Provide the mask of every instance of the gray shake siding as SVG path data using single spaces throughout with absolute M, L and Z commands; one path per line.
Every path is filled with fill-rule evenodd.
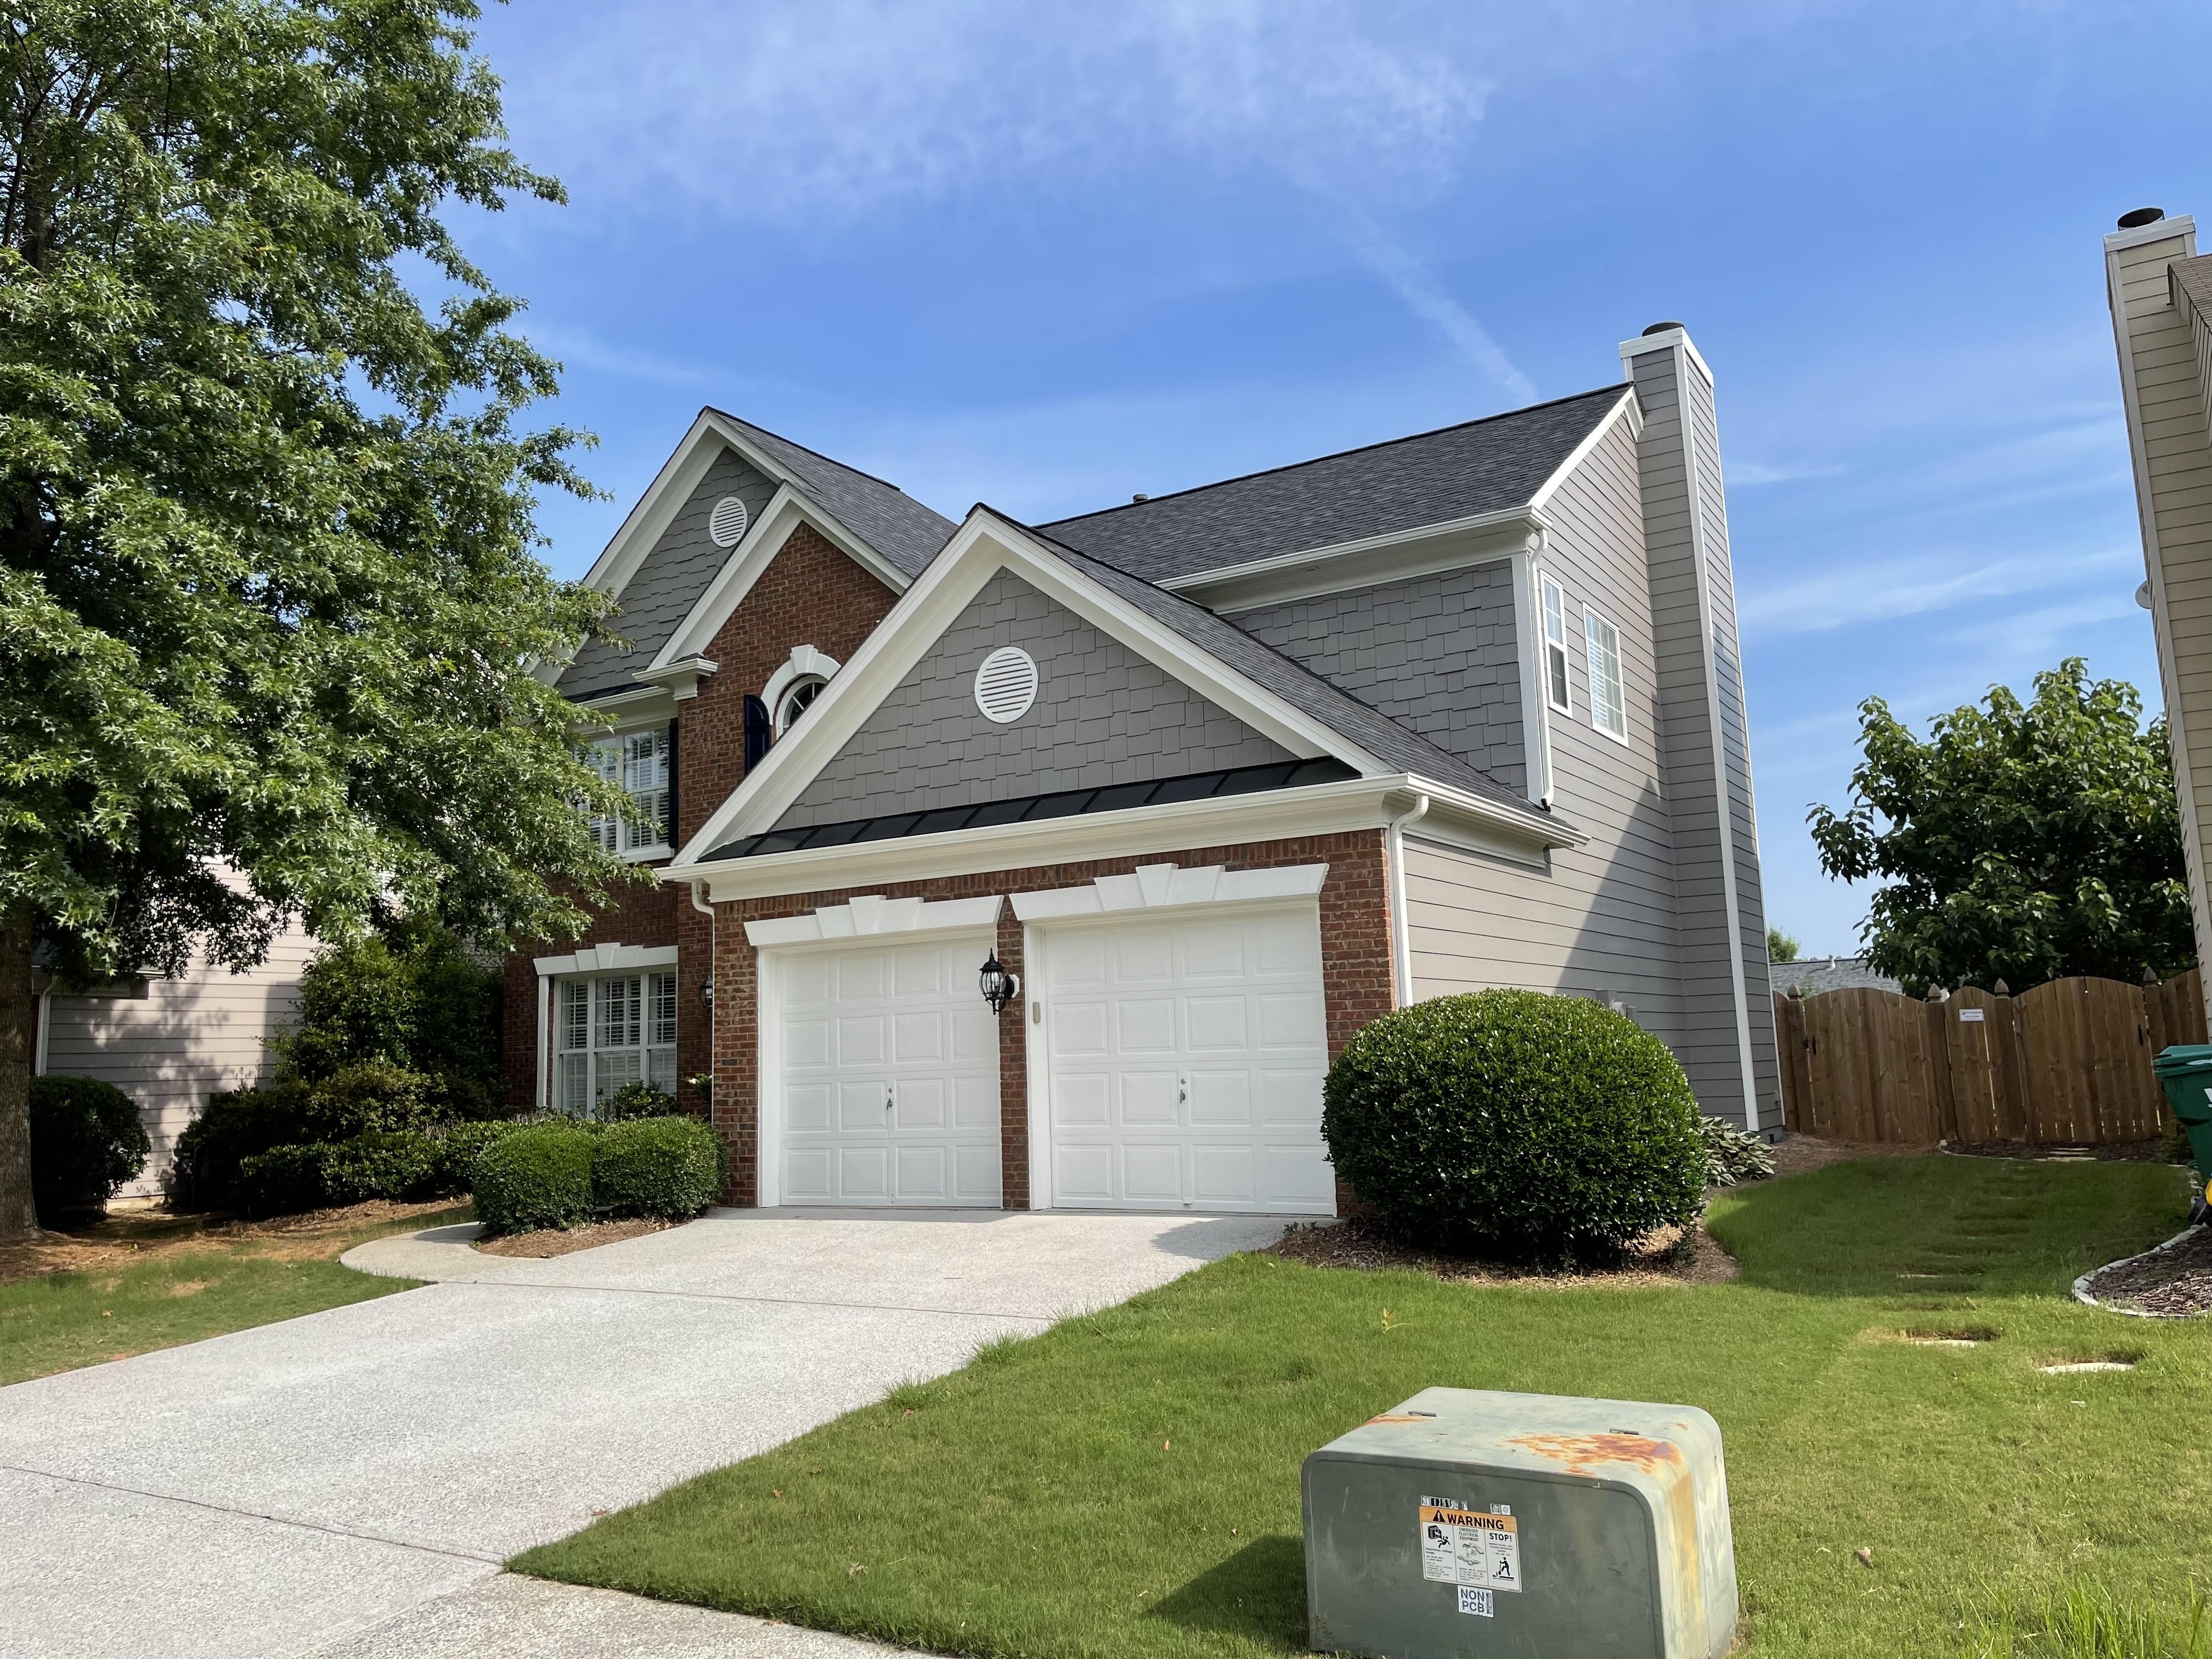
M 603 638 L 586 641 L 557 684 L 565 696 L 580 700 L 639 688 L 634 677 L 664 646 L 726 561 L 729 552 L 714 545 L 708 531 L 708 518 L 716 502 L 733 494 L 744 502 L 750 519 L 757 520 L 775 492 L 772 482 L 732 452 L 725 449 L 641 562 L 620 596 L 620 609 L 611 626 L 629 643 L 619 647 Z
M 1141 781 L 1291 758 L 1288 752 L 1006 570 L 990 580 L 778 822 L 777 829 L 839 822 L 897 811 L 931 810 L 1109 783 Z M 1039 692 L 1030 712 L 1008 725 L 994 724 L 980 713 L 973 695 L 975 670 L 989 651 L 1009 644 L 1029 651 L 1039 667 Z
M 1747 1090 L 1757 1102 L 1760 1122 L 1778 1121 L 1778 1091 L 1739 674 L 1712 388 L 1684 347 L 1668 342 L 1629 358 L 1645 418 L 1640 461 L 1665 765 L 1662 775 L 1673 833 L 1678 945 L 1685 988 L 1680 1056 L 1701 1100 L 1731 1115 L 1743 1113 Z
M 1279 604 L 1231 615 L 1236 625 L 1517 792 L 1527 790 L 1510 562 L 1500 561 L 1468 568 Z
M 1546 510 L 1555 525 L 1537 565 L 1560 585 L 1567 609 L 1571 713 L 1546 712 L 1559 811 L 1592 837 L 1588 846 L 1557 850 L 1546 870 L 1531 869 L 1421 840 L 1414 825 L 1405 846 L 1413 998 L 1498 986 L 1592 996 L 1625 1007 L 1649 1030 L 1674 1044 L 1683 1036 L 1674 930 L 1671 823 L 1663 798 L 1654 653 L 1635 444 L 1624 422 L 1609 430 L 1553 497 Z M 1626 744 L 1592 726 L 1582 618 L 1589 605 L 1620 628 L 1630 730 Z

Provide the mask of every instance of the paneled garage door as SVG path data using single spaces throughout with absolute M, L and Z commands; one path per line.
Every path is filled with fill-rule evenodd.
M 772 1065 L 782 1115 L 781 1200 L 787 1204 L 997 1206 L 1001 1200 L 998 1031 L 975 985 L 975 969 L 990 947 L 987 934 L 968 939 L 770 953 L 778 1046 Z
M 1054 1204 L 1076 1207 L 1333 1212 L 1334 1188 L 1320 1132 L 1321 1097 L 1327 1054 L 1318 916 L 1313 903 L 1225 912 L 1182 911 L 1051 924 L 1042 942 Z

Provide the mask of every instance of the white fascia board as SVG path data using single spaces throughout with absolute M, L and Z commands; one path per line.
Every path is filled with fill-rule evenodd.
M 715 458 L 715 446 L 709 439 L 714 422 L 708 411 L 702 409 L 583 578 L 581 585 L 617 596 L 676 510 L 696 488 Z M 781 477 L 780 471 L 770 470 L 769 477 Z
M 1370 776 L 1388 772 L 1382 762 L 1302 710 L 1203 653 L 1183 636 L 1161 625 L 1028 537 L 1019 527 L 979 507 L 814 702 L 793 740 L 777 744 L 708 820 L 678 855 L 676 867 L 689 868 L 706 852 L 729 841 L 771 828 L 992 577 L 1003 568 L 1015 574 L 1302 759 L 1331 755 Z
M 677 945 L 646 947 L 616 944 L 585 947 L 572 954 L 535 957 L 533 964 L 538 975 L 550 976 L 676 966 L 678 960 Z
M 1684 328 L 1676 327 L 1655 335 L 1643 336 L 1620 343 L 1620 350 L 1623 363 L 1624 380 L 1632 379 L 1632 359 L 1679 347 L 1695 362 L 1709 384 L 1714 382 L 1712 373 Z
M 1534 506 L 1526 504 L 1403 531 L 1389 532 L 1170 579 L 1157 585 L 1222 612 L 1307 598 L 1495 562 L 1521 552 L 1550 522 Z
M 1588 835 L 1558 819 L 1531 810 L 1517 811 L 1454 788 L 1400 774 L 1282 790 L 696 864 L 668 866 L 659 873 L 664 882 L 705 880 L 713 902 L 1012 870 L 1091 859 L 1135 856 L 1383 827 L 1420 793 L 1431 796 L 1430 830 L 1447 830 L 1455 843 L 1539 866 L 1550 848 L 1583 845 Z
M 612 724 L 604 726 L 595 723 L 578 726 L 578 733 L 587 740 L 665 722 L 675 718 L 677 696 L 669 685 L 652 684 L 591 698 L 575 704 L 576 708 L 607 716 Z
M 2186 214 L 2158 220 L 2148 225 L 2108 233 L 2104 239 L 2104 246 L 2108 254 L 2173 236 L 2193 238 L 2195 228 L 2193 216 Z
M 1620 397 L 1602 419 L 1599 421 L 1555 470 L 1531 498 L 1530 507 L 1540 512 L 1565 483 L 1602 441 L 1618 422 L 1628 422 L 1632 441 L 1640 438 L 1643 424 L 1640 404 L 1632 385 L 1624 385 Z
M 781 484 L 711 582 L 644 672 L 652 674 L 705 650 L 799 526 L 808 525 L 896 594 L 904 592 L 911 580 L 847 529 L 817 502 L 787 483 Z
M 1005 901 L 999 894 L 955 901 L 927 901 L 914 896 L 895 898 L 864 894 L 844 904 L 825 907 L 793 916 L 750 921 L 744 925 L 748 942 L 759 948 L 879 937 L 905 938 L 918 934 L 981 930 L 994 927 Z

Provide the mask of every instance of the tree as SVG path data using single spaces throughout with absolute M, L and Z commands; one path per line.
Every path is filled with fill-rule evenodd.
M 289 918 L 341 942 L 415 913 L 483 940 L 569 936 L 623 869 L 590 837 L 574 805 L 620 812 L 627 803 L 574 757 L 574 712 L 530 666 L 568 656 L 606 610 L 599 597 L 553 580 L 533 553 L 538 489 L 589 490 L 568 459 L 582 437 L 562 427 L 524 430 L 519 411 L 556 390 L 556 367 L 507 330 L 519 307 L 470 262 L 438 216 L 447 203 L 494 211 L 518 195 L 558 202 L 561 190 L 504 149 L 497 82 L 469 54 L 471 0 L 46 0 L 0 11 L 0 1237 L 31 1226 L 26 1120 L 34 949 L 64 980 L 181 969 L 195 950 L 233 968 L 252 964 Z
M 1768 955 L 1770 963 L 1778 964 L 1792 963 L 1798 959 L 1802 948 L 1800 941 L 1777 927 L 1770 927 L 1767 934 Z
M 2139 694 L 2124 681 L 2091 681 L 2078 657 L 2037 676 L 2033 702 L 1995 686 L 1984 701 L 1935 718 L 1923 743 L 1877 696 L 1861 705 L 1863 760 L 1851 775 L 1852 805 L 1842 814 L 1816 805 L 1808 815 L 1824 872 L 1845 881 L 1885 878 L 1862 928 L 1871 966 L 1919 996 L 1930 987 L 1990 986 L 2002 978 L 2016 990 L 2073 974 L 2136 980 L 2147 965 L 2165 974 L 2192 965 L 2195 952 L 2166 730 L 2162 716 L 2144 727 Z

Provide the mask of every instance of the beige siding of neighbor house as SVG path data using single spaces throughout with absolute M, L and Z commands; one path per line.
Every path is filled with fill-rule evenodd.
M 2106 238 L 2106 264 L 2166 705 L 2169 719 L 2199 960 L 2212 961 L 2212 915 L 2208 915 L 2204 845 L 2212 830 L 2212 411 L 2207 378 L 2212 376 L 2212 343 L 2173 276 L 2175 263 L 2195 257 L 2194 222 L 2183 217 Z
M 214 1091 L 234 1089 L 266 1078 L 273 1059 L 264 1042 L 294 1011 L 299 977 L 316 948 L 303 933 L 280 934 L 262 965 L 242 975 L 198 963 L 182 978 L 146 980 L 143 994 L 49 994 L 46 1001 L 42 1069 L 49 1074 L 94 1077 L 112 1084 L 137 1102 L 153 1147 L 145 1170 L 125 1195 L 155 1194 L 170 1166 L 175 1141 Z

